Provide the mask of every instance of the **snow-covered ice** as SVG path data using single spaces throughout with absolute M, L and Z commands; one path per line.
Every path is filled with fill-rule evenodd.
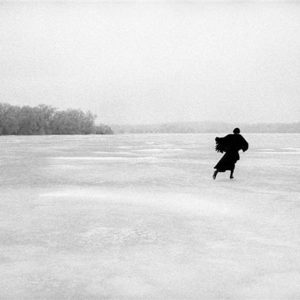
M 212 180 L 213 167 L 220 157 L 214 150 L 214 134 L 156 135 L 73 136 L 1 137 L 0 142 L 0 299 L 288 299 L 300 299 L 300 186 L 300 134 L 244 134 L 250 145 L 249 151 L 241 154 L 241 159 L 237 164 L 235 179 L 231 181 L 228 173 L 219 174 L 216 180 Z

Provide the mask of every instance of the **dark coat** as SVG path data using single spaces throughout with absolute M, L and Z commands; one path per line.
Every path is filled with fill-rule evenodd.
M 239 150 L 247 151 L 249 146 L 247 142 L 243 137 L 242 135 L 238 134 L 230 134 L 222 138 L 216 137 L 216 151 L 221 152 L 221 153 L 225 152 L 224 156 L 221 159 L 214 168 L 218 171 L 221 172 L 225 172 L 226 170 L 230 170 L 234 169 L 235 164 L 240 158 L 239 154 Z

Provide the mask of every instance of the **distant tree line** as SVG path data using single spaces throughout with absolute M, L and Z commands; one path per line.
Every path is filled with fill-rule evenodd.
M 90 112 L 84 112 L 79 109 L 75 109 L 59 110 L 50 106 L 44 105 L 39 105 L 34 107 L 26 106 L 16 106 L 4 103 L 0 103 L 0 135 L 38 135 L 61 134 L 113 134 L 112 129 L 106 125 L 95 125 L 96 116 Z

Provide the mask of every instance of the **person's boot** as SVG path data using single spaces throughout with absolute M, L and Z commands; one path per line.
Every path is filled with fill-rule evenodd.
M 218 172 L 217 169 L 213 174 L 213 179 L 215 180 Z

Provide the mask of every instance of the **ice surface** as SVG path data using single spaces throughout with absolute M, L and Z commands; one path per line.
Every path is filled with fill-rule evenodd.
M 299 159 L 300 135 L 250 134 L 244 136 L 250 143 L 249 151 L 241 154 L 241 159 L 237 164 L 235 179 L 230 182 L 228 173 L 219 174 L 215 182 L 211 179 L 213 167 L 220 157 L 214 150 L 214 134 L 209 134 L 172 135 L 63 136 L 19 137 L 1 137 L 0 162 L 0 299 L 288 299 L 300 299 L 300 210 L 300 163 Z

